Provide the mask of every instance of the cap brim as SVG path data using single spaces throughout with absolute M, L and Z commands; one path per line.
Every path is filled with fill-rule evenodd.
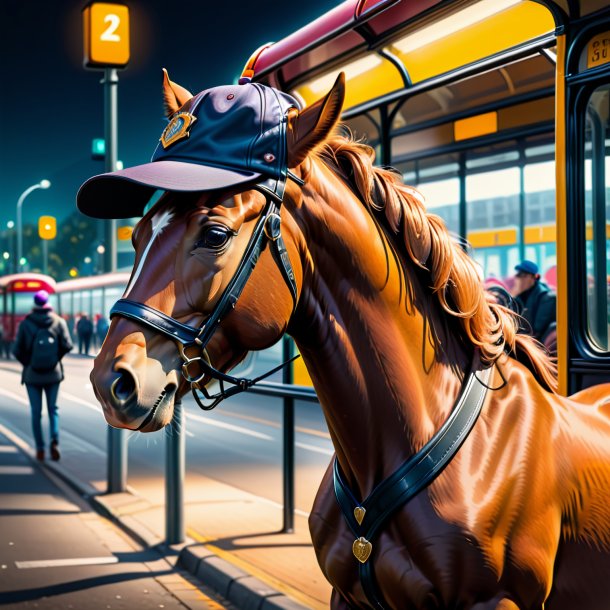
M 127 218 L 141 216 L 145 206 L 156 190 L 184 192 L 210 191 L 259 180 L 263 174 L 252 172 L 246 172 L 192 163 L 162 160 L 92 177 L 81 186 L 77 195 L 77 206 L 82 213 L 95 218 Z

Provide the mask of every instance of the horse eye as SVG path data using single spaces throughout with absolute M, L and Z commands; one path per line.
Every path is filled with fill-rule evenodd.
M 205 229 L 200 239 L 196 242 L 195 247 L 198 248 L 207 248 L 217 250 L 223 248 L 228 242 L 233 233 L 230 229 L 220 226 L 212 226 Z

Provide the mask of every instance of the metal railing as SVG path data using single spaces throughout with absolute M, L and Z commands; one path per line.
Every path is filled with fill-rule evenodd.
M 283 519 L 282 532 L 289 533 L 294 532 L 295 497 L 295 400 L 318 402 L 314 388 L 292 385 L 292 367 L 286 367 L 283 372 L 283 382 L 261 382 L 247 392 L 283 399 L 283 458 L 282 462 L 283 480 Z M 182 544 L 185 540 L 184 499 L 185 464 L 185 414 L 182 402 L 176 400 L 172 422 L 172 433 L 166 436 L 165 483 L 166 516 L 165 521 L 165 541 L 167 545 Z M 127 448 L 125 431 L 109 427 L 108 446 L 108 493 L 122 492 L 127 490 Z M 283 339 L 282 352 L 282 360 L 287 361 L 292 357 L 294 350 L 294 342 L 287 337 Z

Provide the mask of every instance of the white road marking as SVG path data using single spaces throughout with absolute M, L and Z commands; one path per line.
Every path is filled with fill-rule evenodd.
M 11 430 L 4 425 L 0 424 L 0 432 L 5 436 L 13 443 L 26 452 L 33 452 L 33 450 L 21 437 L 16 434 Z
M 29 400 L 23 396 L 21 396 L 8 390 L 6 390 L 2 388 L 0 388 L 0 395 L 3 395 L 16 401 L 28 406 L 30 405 Z
M 15 453 L 17 452 L 17 448 L 13 446 L 6 445 L 2 445 L 1 447 L 0 445 L 0 453 Z
M 139 276 L 142 271 L 145 261 L 155 239 L 158 235 L 162 233 L 163 229 L 168 226 L 173 217 L 172 210 L 166 210 L 154 215 L 151 222 L 152 226 L 152 235 L 141 257 L 137 268 L 133 273 L 122 297 L 126 298 L 133 287 Z
M 326 448 L 299 442 L 295 442 L 295 446 L 302 449 L 317 453 L 319 453 L 330 456 L 334 455 L 334 450 Z
M 207 425 L 228 430 L 263 440 L 270 441 L 274 440 L 271 436 L 261 433 L 239 426 L 206 418 L 199 415 L 187 413 L 186 417 Z M 334 455 L 334 450 L 304 443 L 296 442 L 295 445 L 301 449 L 330 456 Z M 61 395 L 77 403 L 90 408 L 100 413 L 102 408 L 69 393 L 61 391 Z M 29 406 L 29 401 L 12 392 L 0 388 L 0 394 L 4 395 Z M 195 438 L 194 434 L 187 430 L 185 431 L 188 437 Z
M 34 469 L 29 466 L 0 466 L 0 475 L 29 475 L 34 474 Z
M 90 402 L 70 393 L 60 390 L 60 396 L 64 397 L 73 402 L 80 404 L 100 413 L 103 413 L 102 407 L 98 404 Z
M 20 569 L 42 568 L 63 567 L 75 566 L 92 565 L 115 564 L 119 562 L 118 558 L 114 556 L 109 557 L 74 558 L 60 559 L 24 561 L 15 561 L 16 567 Z
M 207 425 L 233 431 L 242 434 L 263 440 L 269 441 L 273 441 L 272 437 L 268 435 L 254 431 L 238 426 L 214 420 L 195 414 L 187 413 L 186 417 Z

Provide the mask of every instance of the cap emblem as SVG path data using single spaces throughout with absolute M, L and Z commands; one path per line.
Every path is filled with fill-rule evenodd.
M 197 120 L 195 116 L 189 113 L 181 112 L 173 117 L 165 128 L 161 136 L 160 141 L 164 149 L 165 149 L 180 140 L 189 137 L 189 130 L 193 123 Z

